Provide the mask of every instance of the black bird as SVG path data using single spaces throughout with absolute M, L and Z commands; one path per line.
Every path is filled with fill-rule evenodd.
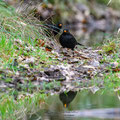
M 60 36 L 59 41 L 63 48 L 70 48 L 71 50 L 75 50 L 74 49 L 76 45 L 80 45 L 83 46 L 83 45 L 77 42 L 74 36 L 70 33 L 68 29 L 64 29 L 62 34 Z
M 58 22 L 60 23 L 55 24 L 57 25 L 51 24 L 44 25 L 49 29 L 46 31 L 48 37 L 50 34 L 51 33 L 55 36 L 59 33 L 62 28 L 62 23 Z
M 62 102 L 65 108 L 69 106 L 69 105 L 75 97 L 77 93 L 77 92 L 74 91 L 70 91 L 66 93 L 63 92 L 59 94 L 59 98 Z
M 62 28 L 62 23 L 58 23 L 58 24 L 55 25 L 57 26 L 53 26 L 53 33 L 55 37 L 58 33 L 59 33 Z

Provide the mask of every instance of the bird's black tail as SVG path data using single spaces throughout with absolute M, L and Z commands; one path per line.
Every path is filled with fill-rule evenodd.
M 77 45 L 84 46 L 84 45 L 77 42 Z

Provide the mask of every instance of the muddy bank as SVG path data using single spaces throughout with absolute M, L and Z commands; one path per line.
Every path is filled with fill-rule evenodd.
M 16 46 L 18 46 L 17 50 L 19 51 L 19 47 L 23 47 L 22 48 L 24 52 L 22 54 L 12 61 L 12 63 L 8 65 L 6 69 L 2 69 L 2 66 L 0 71 L 1 75 L 0 77 L 1 81 L 1 91 L 6 91 L 12 88 L 21 92 L 22 90 L 33 93 L 31 92 L 38 90 L 52 93 L 59 92 L 67 90 L 67 91 L 72 90 L 78 90 L 90 88 L 96 83 L 97 83 L 98 87 L 104 87 L 103 82 L 104 73 L 107 73 L 106 74 L 111 70 L 119 72 L 120 71 L 118 63 L 106 62 L 108 60 L 104 60 L 105 57 L 105 59 L 114 58 L 114 54 L 110 54 L 115 52 L 118 50 L 115 48 L 119 48 L 119 44 L 117 45 L 114 43 L 105 47 L 104 49 L 100 48 L 92 49 L 94 48 L 86 47 L 79 47 L 74 51 L 74 55 L 73 56 L 73 51 L 65 49 L 61 49 L 61 46 L 55 41 L 58 41 L 58 38 L 54 38 L 51 40 L 49 40 L 49 36 L 47 41 L 41 40 L 35 43 L 36 47 L 37 46 L 47 53 L 48 53 L 48 55 L 47 59 L 51 59 L 52 62 L 48 63 L 45 61 L 41 61 L 41 59 L 44 55 L 44 52 L 42 56 L 37 55 L 36 57 L 26 56 L 26 53 L 33 52 L 33 54 L 35 50 L 34 47 L 30 45 L 19 39 L 14 40 L 15 47 Z M 85 9 L 88 13 L 84 12 L 80 13 L 82 14 L 86 14 L 88 18 L 88 21 L 90 17 L 91 19 L 91 14 L 87 8 Z M 84 18 L 84 23 L 82 22 L 81 24 L 87 24 L 90 22 L 87 22 Z M 41 41 L 46 42 L 46 44 L 41 46 Z M 52 49 L 46 50 L 47 46 Z M 99 20 L 100 19 L 92 17 L 97 20 Z M 27 3 L 22 3 L 27 5 L 29 4 Z M 118 20 L 119 16 L 115 18 Z M 68 22 L 68 24 L 73 24 L 70 22 Z M 117 16 L 119 14 L 113 14 Z M 23 9 L 21 10 L 27 10 L 25 9 L 21 8 Z M 108 15 L 109 11 L 106 15 L 107 16 Z M 106 19 L 106 17 L 101 18 L 104 19 L 102 18 Z M 80 22 L 79 20 L 76 24 Z M 34 5 L 33 9 L 36 6 Z M 110 20 L 112 19 L 108 19 L 106 20 Z M 119 74 L 117 77 L 119 78 Z M 78 11 L 81 12 L 81 10 Z M 32 4 L 30 7 L 31 8 Z M 41 7 L 43 6 L 38 6 Z M 47 11 L 47 6 L 46 9 Z M 96 87 L 95 90 L 96 92 Z
M 102 78 L 104 77 L 104 73 L 110 72 L 109 71 L 108 67 L 114 68 L 113 63 L 109 63 L 105 61 L 103 61 L 103 57 L 101 53 L 102 50 L 100 49 L 95 50 L 91 48 L 78 48 L 74 51 L 74 55 L 73 56 L 73 51 L 66 49 L 61 49 L 60 45 L 54 46 L 56 45 L 52 46 L 53 50 L 50 52 L 48 57 L 56 61 L 55 64 L 48 65 L 48 62 L 47 65 L 44 61 L 40 61 L 40 57 L 36 58 L 32 57 L 28 58 L 24 56 L 20 56 L 11 63 L 7 69 L 2 69 L 0 70 L 1 76 L 0 75 L 1 85 L 1 91 L 5 92 L 6 91 L 12 88 L 13 88 L 18 91 L 23 91 L 32 92 L 37 90 L 44 91 L 44 89 L 46 93 L 53 93 L 72 90 L 77 91 L 82 90 L 80 89 L 85 89 L 92 88 L 94 93 L 100 87 L 104 87 Z M 32 66 L 38 66 L 40 63 L 41 67 L 39 68 L 32 68 Z M 95 87 L 95 89 L 93 88 L 94 84 L 98 84 L 98 88 Z M 97 80 L 94 81 L 95 77 L 98 77 Z M 108 58 L 113 56 L 108 56 Z M 50 57 L 54 55 L 54 57 Z

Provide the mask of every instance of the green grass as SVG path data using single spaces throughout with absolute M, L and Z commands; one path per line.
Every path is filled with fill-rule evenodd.
M 108 90 L 112 92 L 117 91 L 119 90 L 120 86 L 120 73 L 119 69 L 118 71 L 116 71 L 112 68 L 112 64 L 118 63 L 118 67 L 117 65 L 116 70 L 120 67 L 120 50 L 119 52 L 120 48 L 120 39 L 117 35 L 116 37 L 113 38 L 112 36 L 112 38 L 108 40 L 108 38 L 104 43 L 104 45 L 102 45 L 100 54 L 102 54 L 103 58 L 101 59 L 101 63 L 109 63 L 109 65 L 106 69 L 109 71 L 106 73 L 104 73 L 102 78 L 97 77 L 92 80 L 93 84 L 93 85 L 100 86 L 102 85 L 99 83 L 102 83 L 103 89 L 104 87 L 103 91 L 108 91 Z
M 31 57 L 31 56 L 37 58 L 41 61 L 50 62 L 52 62 L 52 59 L 48 56 L 51 56 L 42 49 L 39 45 L 37 47 L 36 45 L 38 44 L 36 40 L 37 39 L 41 39 L 45 41 L 46 42 L 48 38 L 44 35 L 43 29 L 45 29 L 42 25 L 42 23 L 36 19 L 28 16 L 24 16 L 18 15 L 12 7 L 5 4 L 4 2 L 0 1 L 0 29 L 0 51 L 0 59 L 1 63 L 0 66 L 6 66 L 12 62 L 15 58 L 18 58 L 18 56 Z
M 41 94 L 36 92 L 37 93 L 33 93 L 35 94 L 31 96 L 31 95 L 21 93 L 21 97 L 20 95 L 19 98 L 16 102 L 14 99 L 12 94 L 11 97 L 9 94 L 9 96 L 6 94 L 1 95 L 0 98 L 1 96 L 0 103 L 0 119 L 5 120 L 9 120 L 24 119 L 27 117 L 25 116 L 29 116 L 37 112 L 39 112 L 37 111 L 41 109 L 40 108 L 43 104 L 44 106 L 44 103 L 46 96 L 45 94 Z
M 45 36 L 43 30 L 46 28 L 42 27 L 41 28 L 42 23 L 36 19 L 31 17 L 32 16 L 25 16 L 19 15 L 16 13 L 14 8 L 1 1 L 0 2 L 0 52 L 0 70 L 10 70 L 11 72 L 6 74 L 7 78 L 5 79 L 1 79 L 4 75 L 4 73 L 0 74 L 0 79 L 5 81 L 9 83 L 12 79 L 11 76 L 15 75 L 18 70 L 17 66 L 13 66 L 14 61 L 16 58 L 19 65 L 22 62 L 18 59 L 21 58 L 19 57 L 27 59 L 26 58 L 34 57 L 35 59 L 35 63 L 37 63 L 37 65 L 30 66 L 30 68 L 35 69 L 42 70 L 40 62 L 44 62 L 44 66 L 48 66 L 51 64 L 57 64 L 58 62 L 54 59 L 55 60 L 52 59 L 54 55 L 52 53 L 44 51 L 44 47 L 41 47 L 37 40 L 35 39 L 40 39 L 45 41 L 45 44 L 48 38 Z M 7 93 L 3 92 L 0 93 L 0 119 L 4 120 L 8 120 L 25 119 L 27 115 L 29 116 L 33 113 L 37 112 L 37 110 L 39 110 L 41 105 L 44 101 L 47 95 L 39 93 L 41 91 L 39 91 L 32 93 L 33 91 L 34 86 L 30 83 L 27 85 L 29 86 L 29 90 L 31 90 L 29 94 L 27 92 L 24 85 L 20 86 L 24 89 L 21 91 L 15 91 L 14 88 L 9 88 L 7 89 Z M 53 87 L 55 83 L 54 81 L 53 83 L 47 84 L 45 83 L 44 89 Z M 15 94 L 16 96 L 17 94 L 18 98 L 16 101 L 14 98 Z M 19 99 L 20 95 L 24 96 Z

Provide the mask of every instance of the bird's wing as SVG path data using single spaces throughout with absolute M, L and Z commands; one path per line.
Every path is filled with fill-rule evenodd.
M 66 42 L 70 43 L 68 44 L 76 44 L 77 42 L 75 38 L 72 34 L 68 34 L 70 35 L 67 35 L 66 39 L 70 40 Z

